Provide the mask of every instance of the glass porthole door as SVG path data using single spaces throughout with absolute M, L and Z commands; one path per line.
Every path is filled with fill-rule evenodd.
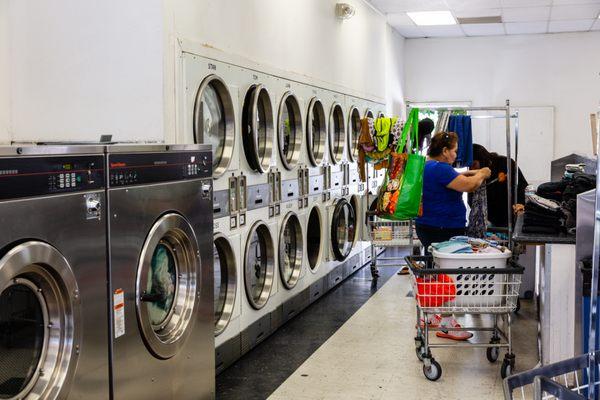
M 322 240 L 322 222 L 321 215 L 318 209 L 315 205 L 310 211 L 307 226 L 307 253 L 309 265 L 312 271 L 316 270 L 319 265 L 322 249 L 321 250 Z
M 278 133 L 278 141 L 280 157 L 284 166 L 288 170 L 292 170 L 297 164 L 299 159 L 303 136 L 302 127 L 302 122 L 299 103 L 295 95 L 288 91 L 282 98 L 279 110 Z
M 348 133 L 349 131 L 348 139 L 349 147 L 348 152 L 349 160 L 352 162 L 358 162 L 358 142 L 360 134 L 361 128 L 361 118 L 359 110 L 355 107 L 352 107 L 349 114 Z
M 264 173 L 269 169 L 271 160 L 273 143 L 273 110 L 269 93 L 265 87 L 259 84 L 250 87 L 245 97 L 244 101 L 242 117 L 242 131 L 244 150 L 247 162 L 253 170 L 260 173 Z
M 214 305 L 215 337 L 223 332 L 227 326 L 232 316 L 235 301 L 237 284 L 237 269 L 234 251 L 228 239 L 223 234 L 216 234 L 213 244 L 214 262 Z
M 78 292 L 77 281 L 69 263 L 58 250 L 46 243 L 35 241 L 30 241 L 18 245 L 11 249 L 0 258 L 0 399 L 19 399 L 32 398 L 55 399 L 61 396 L 61 387 L 68 387 L 77 366 L 77 354 L 81 344 L 81 313 L 80 304 L 76 296 Z
M 248 300 L 251 306 L 256 309 L 260 309 L 265 306 L 269 298 L 273 284 L 274 270 L 274 243 L 269 229 L 265 223 L 259 221 L 253 225 L 248 235 L 246 243 L 244 261 L 245 287 Z
M 326 125 L 325 112 L 322 104 L 320 100 L 316 98 L 313 98 L 310 103 L 307 115 L 307 147 L 310 163 L 314 166 L 320 165 L 323 160 L 326 141 Z
M 150 231 L 142 250 L 138 266 L 136 288 L 136 303 L 137 315 L 141 333 L 147 347 L 157 358 L 166 359 L 173 357 L 179 350 L 193 328 L 194 315 L 197 307 L 196 295 L 200 262 L 198 246 L 193 230 L 188 221 L 179 214 L 169 213 L 157 220 Z
M 329 127 L 329 139 L 330 147 L 329 145 L 330 157 L 334 165 L 342 161 L 344 149 L 345 135 L 345 120 L 343 110 L 340 104 L 336 103 L 332 107 L 330 116 Z
M 227 169 L 231 161 L 235 139 L 235 119 L 232 99 L 229 91 L 224 81 L 216 75 L 211 75 L 204 79 L 197 92 L 194 109 L 194 139 L 195 143 L 211 144 L 213 155 L 213 177 L 218 179 Z
M 331 231 L 332 249 L 335 256 L 336 260 L 341 261 L 345 260 L 351 252 L 355 236 L 356 224 L 356 216 L 353 208 L 348 201 L 344 199 L 340 199 L 335 206 L 332 220 Z
M 291 289 L 295 287 L 299 279 L 302 267 L 303 247 L 302 227 L 296 213 L 290 212 L 285 217 L 282 224 L 279 241 L 279 266 L 282 283 L 287 289 Z

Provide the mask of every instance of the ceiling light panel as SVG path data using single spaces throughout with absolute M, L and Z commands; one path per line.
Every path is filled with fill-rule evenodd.
M 415 26 L 414 22 L 405 14 L 407 13 L 391 13 L 393 14 L 388 14 L 386 15 L 386 19 L 389 24 L 393 26 Z
M 451 12 L 447 11 L 426 11 L 424 12 L 407 12 L 408 17 L 412 19 L 415 24 L 419 26 L 432 26 L 455 25 L 457 23 Z
M 502 10 L 502 17 L 504 22 L 521 22 L 542 21 L 546 21 L 549 19 L 551 7 L 525 7 L 523 8 L 506 8 Z

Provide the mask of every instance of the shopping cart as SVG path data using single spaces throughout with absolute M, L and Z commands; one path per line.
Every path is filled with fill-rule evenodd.
M 393 247 L 404 247 L 412 249 L 421 245 L 420 241 L 416 235 L 414 220 L 391 221 L 378 218 L 376 212 L 366 212 L 366 222 L 371 241 L 372 247 L 371 270 L 376 271 L 379 266 L 394 266 L 401 267 L 406 265 L 403 257 L 395 257 L 391 256 L 381 257 L 377 257 L 377 249 L 382 247 L 386 248 Z
M 544 400 L 549 399 L 582 400 L 588 398 L 589 376 L 588 364 L 590 360 L 590 354 L 584 354 L 577 357 L 555 363 L 510 376 L 504 380 L 504 392 L 506 400 L 527 399 L 535 399 Z M 596 351 L 593 363 L 597 367 L 594 381 L 597 389 L 599 385 L 598 378 L 598 367 L 600 356 L 600 351 Z
M 447 267 L 434 263 L 434 256 L 405 256 L 410 271 L 412 288 L 416 302 L 417 316 L 415 343 L 417 357 L 423 362 L 423 373 L 428 380 L 435 381 L 441 377 L 442 369 L 431 353 L 431 348 L 470 347 L 486 348 L 487 361 L 494 362 L 498 360 L 501 348 L 507 349 L 501 368 L 501 374 L 503 378 L 511 374 L 515 365 L 515 356 L 512 350 L 511 313 L 516 309 L 523 268 L 504 256 L 502 261 L 491 261 L 482 255 L 483 262 L 475 263 L 473 257 L 462 266 Z M 465 331 L 492 332 L 489 342 L 430 343 L 429 336 L 430 332 L 441 331 L 443 327 L 431 327 L 425 321 L 435 314 L 471 315 L 491 315 L 492 326 L 475 326 L 452 328 L 453 331 Z M 504 328 L 499 325 L 500 320 L 504 321 Z M 457 258 L 451 265 L 456 265 Z

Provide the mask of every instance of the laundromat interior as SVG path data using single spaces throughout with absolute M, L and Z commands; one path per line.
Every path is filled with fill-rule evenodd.
M 203 399 L 284 400 L 485 399 L 598 399 L 600 389 L 600 324 L 598 316 L 600 248 L 600 192 L 596 192 L 600 121 L 600 0 L 0 0 L 0 400 L 182 400 Z

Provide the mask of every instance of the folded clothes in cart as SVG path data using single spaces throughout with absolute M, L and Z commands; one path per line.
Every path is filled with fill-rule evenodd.
M 486 240 L 478 238 L 473 238 L 466 236 L 455 236 L 448 241 L 437 243 L 432 243 L 430 247 L 438 252 L 449 254 L 487 253 L 500 253 L 505 252 L 506 248 L 498 244 L 498 242 L 491 240 Z

